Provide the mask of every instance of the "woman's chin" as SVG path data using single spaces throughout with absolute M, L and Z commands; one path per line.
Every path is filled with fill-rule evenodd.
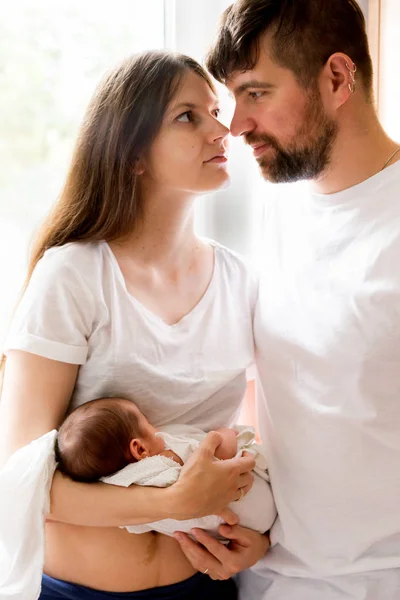
M 229 176 L 230 175 L 226 174 L 226 178 L 222 181 L 220 186 L 217 189 L 216 187 L 216 191 L 221 191 L 227 189 L 230 185 L 231 181 Z
M 220 169 L 220 172 L 215 174 L 214 178 L 209 178 L 208 182 L 204 182 L 204 186 L 199 191 L 200 194 L 205 194 L 220 191 L 227 189 L 230 185 L 231 181 L 230 182 L 230 177 L 228 173 L 225 169 Z

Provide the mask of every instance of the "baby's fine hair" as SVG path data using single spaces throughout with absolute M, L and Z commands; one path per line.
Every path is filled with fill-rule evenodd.
M 75 481 L 86 482 L 93 482 L 116 472 L 135 460 L 132 456 L 129 449 L 130 441 L 140 435 L 137 416 L 132 409 L 132 402 L 126 399 L 116 398 L 105 398 L 90 401 L 78 407 L 66 418 L 59 431 L 56 442 L 56 459 L 58 463 L 58 469 Z

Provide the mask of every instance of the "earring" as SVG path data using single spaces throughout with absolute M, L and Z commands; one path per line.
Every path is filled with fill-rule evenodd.
M 356 82 L 355 79 L 355 74 L 357 71 L 357 67 L 353 62 L 353 68 L 351 68 L 347 62 L 346 60 L 345 65 L 349 72 L 351 80 L 351 83 L 348 84 L 349 91 L 353 94 L 355 91 Z

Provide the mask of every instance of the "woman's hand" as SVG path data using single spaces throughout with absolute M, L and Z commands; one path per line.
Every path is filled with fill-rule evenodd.
M 228 504 L 242 498 L 251 488 L 254 478 L 251 472 L 255 465 L 253 456 L 237 457 L 221 461 L 215 460 L 215 452 L 221 441 L 221 436 L 216 432 L 210 432 L 204 441 L 182 469 L 179 479 L 170 489 L 175 498 L 173 518 L 181 520 L 201 517 L 214 514 L 219 514 L 226 508 Z
M 182 550 L 194 568 L 203 573 L 207 573 L 213 580 L 223 580 L 228 579 L 237 573 L 251 567 L 264 556 L 270 545 L 269 536 L 237 525 L 232 526 L 221 525 L 219 529 L 220 534 L 231 540 L 227 546 L 223 544 L 200 529 L 194 529 L 190 532 L 196 538 L 196 542 L 182 532 L 177 532 L 173 535 L 180 545 Z

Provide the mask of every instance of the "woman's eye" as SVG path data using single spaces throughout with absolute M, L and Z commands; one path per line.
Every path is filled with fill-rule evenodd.
M 186 111 L 177 117 L 177 121 L 182 122 L 188 123 L 193 121 L 193 116 L 192 111 Z
M 216 117 L 214 118 L 218 118 L 221 112 L 221 109 L 219 108 L 215 109 L 214 108 L 213 115 L 214 116 Z

